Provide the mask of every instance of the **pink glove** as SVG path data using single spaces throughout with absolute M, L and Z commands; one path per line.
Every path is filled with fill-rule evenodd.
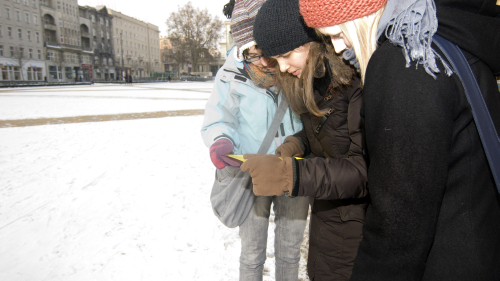
M 217 169 L 222 169 L 227 166 L 239 167 L 241 163 L 236 160 L 230 158 L 224 155 L 231 154 L 234 149 L 233 144 L 229 140 L 225 139 L 218 139 L 210 148 L 210 154 L 211 160 Z

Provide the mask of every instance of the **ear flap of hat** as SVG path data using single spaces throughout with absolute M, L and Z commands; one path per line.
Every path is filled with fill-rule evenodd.
M 238 47 L 238 49 L 236 53 L 235 54 L 237 60 L 241 62 L 242 61 L 245 59 L 243 53 L 245 50 L 249 49 L 254 46 L 256 45 L 255 41 L 251 41 L 240 47 Z

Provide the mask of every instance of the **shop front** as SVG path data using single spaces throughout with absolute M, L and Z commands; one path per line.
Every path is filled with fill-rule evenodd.
M 81 67 L 82 65 L 80 72 L 81 70 L 81 81 L 92 81 L 93 77 L 93 66 L 90 64 L 82 64 Z

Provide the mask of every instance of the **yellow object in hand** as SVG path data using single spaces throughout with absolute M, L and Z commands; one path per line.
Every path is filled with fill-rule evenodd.
M 237 155 L 229 154 L 225 156 L 230 157 L 239 161 L 244 162 L 247 160 L 243 158 L 243 155 Z M 302 159 L 304 158 L 294 157 L 297 159 Z M 279 158 L 282 160 L 283 160 L 280 156 Z

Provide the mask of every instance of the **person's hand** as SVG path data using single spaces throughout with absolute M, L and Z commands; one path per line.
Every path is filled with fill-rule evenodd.
M 302 157 L 304 156 L 304 152 L 301 147 L 300 142 L 298 138 L 291 136 L 287 136 L 289 137 L 285 138 L 284 143 L 278 147 L 275 151 L 275 155 L 279 157 L 285 158 L 288 157 Z
M 225 139 L 218 139 L 210 148 L 210 157 L 212 162 L 217 169 L 222 169 L 229 165 L 229 166 L 240 167 L 240 162 L 224 155 L 230 154 L 234 150 L 234 146 L 229 140 Z
M 244 159 L 247 159 L 240 167 L 243 172 L 248 172 L 251 174 L 253 185 L 253 191 L 256 196 L 282 196 L 287 190 L 291 195 L 293 187 L 293 168 L 292 159 L 288 157 L 282 160 L 278 157 L 274 155 L 244 154 Z

